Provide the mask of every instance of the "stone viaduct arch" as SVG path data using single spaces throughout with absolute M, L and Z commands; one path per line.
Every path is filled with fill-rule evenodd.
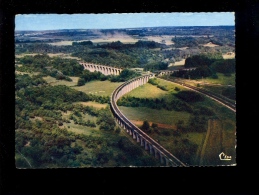
M 125 94 L 138 87 L 147 83 L 149 79 L 154 77 L 154 74 L 148 74 L 150 75 L 146 75 L 132 79 L 124 83 L 116 89 L 114 91 L 111 96 L 111 109 L 117 123 L 124 129 L 125 129 L 128 134 L 131 135 L 134 140 L 142 147 L 148 152 L 156 158 L 160 160 L 161 164 L 164 166 L 187 166 L 159 144 L 140 129 L 128 120 L 119 109 L 116 103 L 119 98 Z
M 97 71 L 100 72 L 105 75 L 119 75 L 121 73 L 122 69 L 112 67 L 103 65 L 96 64 L 84 62 L 79 62 L 79 64 L 81 64 L 84 68 L 85 69 L 89 70 L 91 72 Z

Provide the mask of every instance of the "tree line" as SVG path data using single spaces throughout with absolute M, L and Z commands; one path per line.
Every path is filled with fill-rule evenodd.
M 196 69 L 192 70 L 183 70 L 175 71 L 175 72 L 171 74 L 171 76 L 176 77 L 184 78 L 189 79 L 187 78 L 193 79 L 197 79 L 209 77 L 217 79 L 218 78 L 217 73 L 222 73 L 226 76 L 230 76 L 233 73 L 235 73 L 235 68 L 236 66 L 235 59 L 223 59 L 221 55 L 220 54 L 214 55 L 204 55 L 200 54 L 202 55 L 195 55 L 187 58 L 185 62 L 185 68 L 189 68 L 196 67 Z

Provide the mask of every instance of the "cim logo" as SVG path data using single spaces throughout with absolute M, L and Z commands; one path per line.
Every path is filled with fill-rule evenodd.
M 222 152 L 222 153 L 219 154 L 220 161 L 221 160 L 230 160 L 233 158 L 230 156 L 228 156 Z

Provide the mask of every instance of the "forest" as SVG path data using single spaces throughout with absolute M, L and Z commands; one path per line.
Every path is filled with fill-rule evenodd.
M 15 137 L 17 157 L 16 162 L 17 167 L 27 168 L 66 167 L 103 166 L 126 166 L 132 163 L 142 166 L 155 165 L 158 163 L 151 157 L 145 156 L 140 148 L 131 144 L 128 140 L 129 139 L 119 135 L 120 130 L 116 125 L 109 108 L 101 109 L 97 109 L 91 106 L 83 106 L 72 103 L 80 101 L 94 101 L 104 103 L 109 103 L 109 99 L 104 100 L 105 97 L 90 95 L 86 94 L 63 85 L 53 86 L 48 85 L 41 76 L 30 76 L 26 74 L 21 75 L 17 73 L 16 78 L 15 125 Z M 105 132 L 110 131 L 109 136 L 94 136 L 74 133 L 64 126 L 65 123 L 72 123 L 87 127 L 94 128 L 98 125 L 100 131 Z M 97 121 L 91 120 L 84 120 L 82 116 L 86 114 L 95 117 Z M 64 117 L 64 113 L 70 113 L 68 118 Z

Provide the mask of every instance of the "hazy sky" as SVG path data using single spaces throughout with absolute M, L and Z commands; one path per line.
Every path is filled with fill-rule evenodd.
M 120 28 L 149 27 L 168 26 L 207 26 L 230 25 L 235 25 L 234 19 L 235 20 L 233 12 L 214 12 L 212 13 L 134 13 L 126 14 L 128 13 L 118 14 L 22 14 L 16 15 L 15 20 L 15 30 L 44 30 L 67 29 L 97 29 Z

